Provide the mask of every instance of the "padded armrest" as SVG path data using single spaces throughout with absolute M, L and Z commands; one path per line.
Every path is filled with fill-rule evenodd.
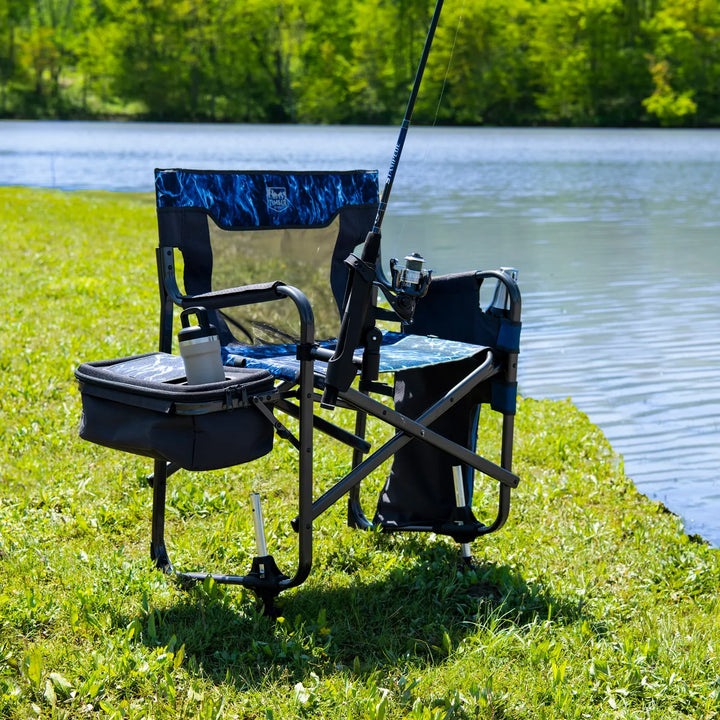
M 262 303 L 277 300 L 283 298 L 285 294 L 278 292 L 278 288 L 286 284 L 280 281 L 249 285 L 194 295 L 188 296 L 183 295 L 181 302 L 182 307 L 190 307 L 194 305 L 201 305 L 208 309 L 215 309 Z

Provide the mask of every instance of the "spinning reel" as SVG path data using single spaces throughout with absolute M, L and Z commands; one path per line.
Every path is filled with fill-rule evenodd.
M 432 270 L 424 269 L 424 258 L 416 252 L 404 257 L 404 265 L 400 266 L 396 258 L 390 259 L 390 268 L 392 281 L 389 289 L 383 288 L 384 293 L 392 307 L 404 323 L 409 323 L 413 317 L 418 299 L 424 297 L 428 290 L 432 276 Z

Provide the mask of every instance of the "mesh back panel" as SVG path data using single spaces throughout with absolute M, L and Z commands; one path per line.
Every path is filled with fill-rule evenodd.
M 329 339 L 337 336 L 340 318 L 338 306 L 331 289 L 331 263 L 341 221 L 336 217 L 329 226 L 321 228 L 289 228 L 247 231 L 227 231 L 219 227 L 208 217 L 209 235 L 213 258 L 212 285 L 214 289 L 227 288 L 250 284 L 260 278 L 276 279 L 299 288 L 308 296 L 314 311 L 316 339 Z M 263 344 L 295 342 L 298 324 L 297 312 L 293 304 L 285 302 L 225 309 L 223 314 L 234 336 L 243 343 Z

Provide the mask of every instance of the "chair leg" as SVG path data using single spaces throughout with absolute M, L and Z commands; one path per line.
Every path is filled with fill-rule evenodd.
M 488 534 L 500 530 L 504 525 L 509 515 L 511 499 L 511 488 L 501 483 L 499 487 L 498 506 L 498 510 L 495 520 L 489 525 L 484 527 L 481 534 Z M 501 444 L 501 466 L 509 471 L 512 466 L 513 440 L 514 432 L 514 415 L 510 414 L 506 414 L 503 418 L 503 422 Z
M 309 575 L 312 564 L 312 550 L 313 498 L 312 493 L 313 471 L 313 422 L 312 363 L 303 360 L 301 364 L 301 386 L 299 413 L 300 423 L 299 434 L 299 481 L 298 485 L 299 501 L 298 521 L 295 528 L 298 533 L 298 566 L 294 577 L 288 577 L 279 570 L 271 554 L 254 557 L 250 572 L 245 575 L 230 575 L 202 572 L 176 572 L 169 558 L 164 536 L 167 478 L 179 467 L 156 459 L 153 474 L 148 480 L 153 490 L 151 545 L 151 557 L 157 568 L 168 574 L 174 574 L 181 584 L 188 586 L 195 582 L 201 582 L 211 576 L 217 583 L 243 586 L 253 591 L 259 599 L 268 615 L 278 615 L 273 601 L 281 591 L 301 584 Z M 263 537 L 262 547 L 258 547 L 258 552 L 267 553 Z
M 515 416 L 512 414 L 505 414 L 503 418 L 501 446 L 501 466 L 507 470 L 511 470 L 512 466 L 513 447 L 514 435 L 514 424 Z
M 300 365 L 299 400 L 299 422 L 298 435 L 299 445 L 298 468 L 298 515 L 291 522 L 292 527 L 298 534 L 298 565 L 294 576 L 280 583 L 280 590 L 300 585 L 309 575 L 312 567 L 313 553 L 313 484 L 314 470 L 313 466 L 314 436 L 313 411 L 314 407 L 313 384 L 313 361 L 308 359 L 302 359 Z
M 465 485 L 466 481 L 463 472 L 462 466 L 455 464 L 452 468 L 454 488 L 457 508 L 462 511 L 471 504 L 466 499 Z M 472 566 L 472 558 L 470 542 L 460 542 L 460 549 L 461 557 L 465 566 Z
M 373 527 L 372 522 L 368 519 L 363 510 L 360 498 L 360 485 L 359 483 L 350 489 L 348 496 L 348 516 L 347 518 L 348 526 L 355 529 L 369 530 Z M 356 415 L 355 430 L 356 436 L 365 439 L 367 420 L 367 413 L 359 410 Z M 363 460 L 363 453 L 356 449 L 353 451 L 352 466 L 353 468 L 357 467 Z
M 164 535 L 166 488 L 168 473 L 168 467 L 165 461 L 156 460 L 154 464 L 154 470 L 152 483 L 153 491 L 151 544 L 151 557 L 157 568 L 169 574 L 174 571 L 166 549 Z

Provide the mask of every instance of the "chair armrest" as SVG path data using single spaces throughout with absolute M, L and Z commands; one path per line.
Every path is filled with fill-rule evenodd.
M 179 290 L 175 268 L 174 248 L 166 246 L 157 248 L 157 257 L 158 277 L 160 285 L 165 291 L 174 304 L 184 308 L 200 305 L 209 309 L 215 309 L 260 303 L 280 299 L 286 296 L 276 290 L 285 283 L 278 281 L 266 283 L 249 285 L 192 295 L 185 295 Z
M 300 346 L 311 346 L 314 342 L 314 316 L 310 302 L 306 295 L 299 289 L 279 281 L 267 283 L 251 285 L 188 296 L 182 296 L 182 307 L 191 307 L 199 304 L 207 309 L 214 309 L 264 303 L 289 297 L 295 303 L 300 319 Z
M 183 307 L 190 307 L 196 305 L 200 305 L 208 309 L 216 309 L 263 303 L 281 299 L 287 294 L 279 292 L 279 288 L 286 285 L 278 280 L 270 283 L 256 284 L 192 295 L 181 295 L 179 304 Z

